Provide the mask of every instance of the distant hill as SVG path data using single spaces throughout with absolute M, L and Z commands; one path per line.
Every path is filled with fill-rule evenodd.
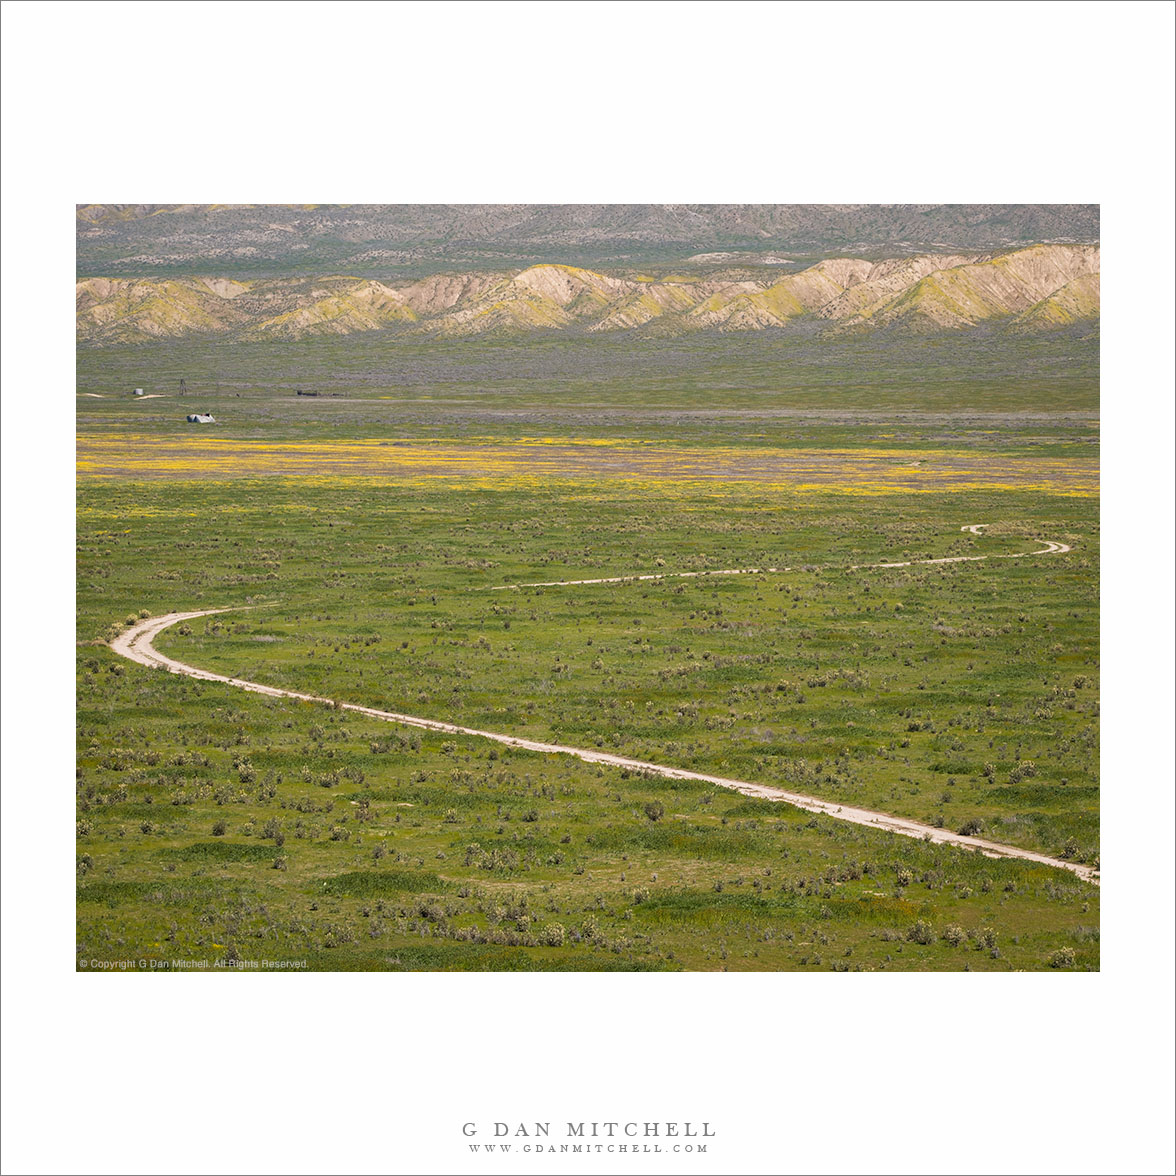
M 232 277 L 348 273 L 380 278 L 422 277 L 445 269 L 503 269 L 560 262 L 589 267 L 805 264 L 839 253 L 876 259 L 923 252 L 993 251 L 1040 242 L 1090 244 L 1099 241 L 1099 208 L 1087 205 L 168 205 L 89 204 L 77 206 L 77 276 L 190 275 L 213 272 Z
M 877 331 L 905 333 L 968 329 L 984 324 L 1017 332 L 1044 331 L 1098 321 L 1100 248 L 1096 245 L 1036 244 L 1025 248 L 989 253 L 938 253 L 874 260 L 851 257 L 830 258 L 791 272 L 767 267 L 736 267 L 655 277 L 630 270 L 602 272 L 572 265 L 545 263 L 518 269 L 437 274 L 398 284 L 357 276 L 239 279 L 223 277 L 83 278 L 76 285 L 78 342 L 95 345 L 202 336 L 238 340 L 286 340 L 377 331 L 450 337 L 554 330 L 670 334 L 707 330 L 726 332 L 785 328 L 801 322 L 828 334 Z

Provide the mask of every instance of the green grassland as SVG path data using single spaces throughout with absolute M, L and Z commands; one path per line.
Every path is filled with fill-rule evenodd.
M 563 741 L 883 809 L 1074 860 L 1098 862 L 1098 499 L 1015 490 L 888 495 L 670 481 L 390 479 L 269 477 L 226 481 L 82 479 L 78 507 L 78 956 L 236 961 L 297 957 L 313 968 L 504 969 L 1020 969 L 1098 966 L 1098 890 L 1061 870 L 912 841 L 716 789 L 400 727 L 314 704 L 259 697 L 146 669 L 115 657 L 103 642 L 135 614 L 246 605 L 248 609 L 167 630 L 156 646 L 183 661 L 265 683 L 487 729 Z M 787 566 L 788 573 L 496 591 L 492 584 L 746 566 Z M 1071 543 L 1068 555 L 851 571 L 852 564 L 1035 550 L 1034 535 Z M 992 524 L 984 537 L 959 531 L 975 521 Z
M 442 343 L 381 334 L 276 345 L 183 342 L 78 352 L 78 959 L 158 961 L 294 959 L 320 969 L 1097 969 L 1099 890 L 1064 870 L 906 839 L 718 789 L 397 726 L 322 705 L 268 698 L 147 669 L 116 657 L 105 643 L 136 616 L 209 608 L 240 609 L 166 630 L 157 648 L 191 664 L 282 688 L 778 786 L 1096 865 L 1099 859 L 1097 337 L 842 339 L 771 333 L 681 338 L 546 337 Z M 752 567 L 787 571 L 536 589 L 503 584 Z M 990 556 L 969 562 L 864 568 L 947 556 Z M 1032 555 L 1038 536 L 1071 545 L 1065 555 Z M 210 408 L 218 425 L 193 429 L 183 415 Z
M 133 432 L 146 437 L 174 435 L 188 412 L 212 411 L 217 437 L 276 441 L 397 437 L 512 440 L 522 436 L 614 438 L 742 448 L 823 446 L 963 448 L 1020 455 L 1092 457 L 1098 445 L 1098 336 L 1086 330 L 1021 339 L 977 333 L 906 338 L 878 334 L 829 340 L 798 328 L 726 335 L 706 332 L 677 338 L 645 338 L 631 331 L 582 336 L 560 331 L 517 339 L 420 340 L 387 332 L 269 344 L 190 341 L 78 350 L 79 423 L 87 435 Z M 129 393 L 138 386 L 155 399 L 134 400 Z

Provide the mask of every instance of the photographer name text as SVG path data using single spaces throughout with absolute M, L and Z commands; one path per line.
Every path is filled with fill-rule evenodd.
M 587 1153 L 651 1153 L 707 1152 L 707 1144 L 701 1141 L 715 1138 L 715 1131 L 708 1121 L 581 1121 L 512 1123 L 495 1121 L 486 1125 L 468 1121 L 462 1125 L 462 1134 L 468 1139 L 480 1139 L 478 1143 L 469 1143 L 470 1151 L 540 1153 L 554 1152 Z

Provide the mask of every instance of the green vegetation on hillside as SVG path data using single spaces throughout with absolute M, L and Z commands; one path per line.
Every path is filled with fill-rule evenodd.
M 562 261 L 576 264 L 690 268 L 695 256 L 713 266 L 717 260 L 749 261 L 776 256 L 800 263 L 852 249 L 855 256 L 891 256 L 898 242 L 906 251 L 951 247 L 986 250 L 1039 241 L 1098 241 L 1100 229 L 1098 205 L 382 205 L 87 205 L 77 207 L 77 266 L 79 275 L 177 276 L 208 273 L 211 264 L 237 276 L 344 272 L 385 278 L 392 274 L 417 277 L 452 268 L 501 268 Z

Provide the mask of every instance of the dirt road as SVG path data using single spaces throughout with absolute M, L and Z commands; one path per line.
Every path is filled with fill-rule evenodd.
M 773 574 L 788 573 L 795 569 L 789 567 L 746 568 L 657 573 L 633 574 L 603 578 L 496 585 L 481 590 L 500 591 L 513 588 L 558 587 L 661 580 L 672 578 Z M 900 562 L 891 562 L 861 565 L 849 565 L 846 570 L 899 568 L 917 565 L 928 565 L 982 561 L 993 559 L 1016 559 L 1045 554 L 1061 554 L 1071 550 L 1070 546 L 1059 542 L 1039 539 L 1045 546 L 1037 551 L 1008 554 L 943 557 Z M 987 523 L 962 526 L 960 530 L 980 535 Z
M 510 747 L 543 753 L 569 755 L 588 763 L 603 764 L 670 779 L 694 780 L 730 789 L 753 798 L 784 802 L 806 811 L 939 844 L 951 844 L 978 851 L 990 857 L 1018 858 L 1070 871 L 1086 882 L 1099 883 L 1099 871 L 1089 865 L 1052 858 L 1040 853 L 964 835 L 886 813 L 839 804 L 769 786 L 651 763 L 594 750 L 536 741 L 272 687 L 203 670 L 169 658 L 152 647 L 154 637 L 173 624 L 203 616 L 232 611 L 226 608 L 173 613 L 140 621 L 110 642 L 113 651 L 139 664 L 203 680 L 221 682 L 254 693 L 315 703 L 327 703 L 379 720 L 445 733 L 477 736 Z M 1067 545 L 1043 540 L 1048 547 L 1032 554 L 1055 554 L 1070 550 Z M 620 577 L 613 580 L 558 582 L 563 583 L 613 582 L 634 577 Z M 953 557 L 959 560 L 991 557 Z

